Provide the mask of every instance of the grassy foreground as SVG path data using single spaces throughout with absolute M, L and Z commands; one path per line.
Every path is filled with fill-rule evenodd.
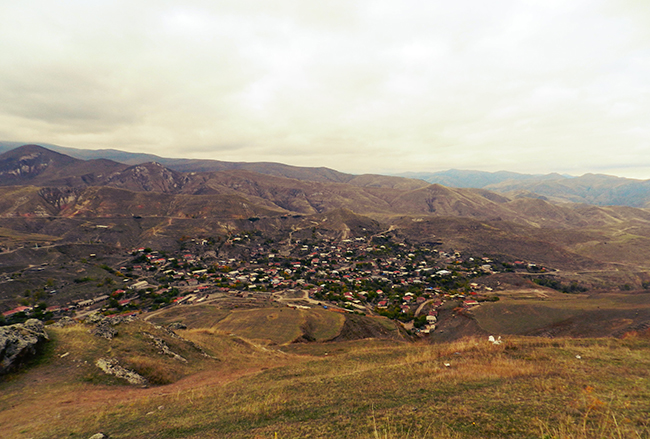
M 626 339 L 555 339 L 513 338 L 495 346 L 483 339 L 466 339 L 449 344 L 431 345 L 372 340 L 335 343 L 292 344 L 274 348 L 256 345 L 214 330 L 181 331 L 182 335 L 215 357 L 203 360 L 177 342 L 176 348 L 184 350 L 190 362 L 176 367 L 165 358 L 166 366 L 143 360 L 144 347 L 127 342 L 130 330 L 122 327 L 120 336 L 110 342 L 89 337 L 84 327 L 51 329 L 53 342 L 40 362 L 0 383 L 0 430 L 2 438 L 87 438 L 101 430 L 114 438 L 425 438 L 650 438 L 650 338 L 633 336 Z M 91 363 L 93 356 L 109 351 L 124 358 L 137 357 L 157 374 L 177 375 L 177 380 L 161 387 L 137 388 L 98 378 Z M 134 325 L 131 335 L 135 340 L 141 328 Z

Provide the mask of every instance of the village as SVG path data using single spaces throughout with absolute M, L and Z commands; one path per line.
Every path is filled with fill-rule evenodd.
M 221 243 L 202 238 L 187 238 L 178 252 L 171 253 L 143 247 L 132 249 L 124 254 L 124 263 L 115 267 L 102 266 L 105 270 L 122 279 L 123 285 L 117 285 L 111 293 L 83 299 L 61 306 L 50 306 L 42 309 L 37 306 L 21 306 L 3 313 L 5 323 L 19 321 L 31 316 L 47 321 L 56 320 L 64 315 L 80 318 L 92 312 L 99 312 L 105 315 L 137 314 L 170 306 L 184 306 L 225 300 L 267 303 L 292 307 L 322 307 L 332 311 L 384 316 L 402 323 L 405 329 L 422 336 L 435 330 L 439 309 L 446 305 L 468 310 L 485 301 L 494 301 L 499 299 L 493 289 L 476 280 L 503 271 L 545 272 L 547 268 L 525 261 L 497 261 L 485 256 L 469 256 L 453 250 L 447 251 L 436 249 L 436 245 L 413 245 L 384 236 L 335 240 L 288 240 L 284 242 L 257 242 L 251 233 L 234 234 Z

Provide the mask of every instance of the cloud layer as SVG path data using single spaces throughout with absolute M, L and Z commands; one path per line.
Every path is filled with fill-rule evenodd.
M 81 148 L 113 148 L 161 155 L 245 161 L 277 161 L 304 166 L 327 166 L 350 172 L 432 171 L 453 168 L 531 172 L 601 172 L 650 179 L 650 6 L 641 1 L 460 0 L 456 2 L 360 0 L 318 2 L 292 1 L 132 1 L 108 0 L 54 2 L 25 0 L 0 4 L 0 139 L 46 142 Z

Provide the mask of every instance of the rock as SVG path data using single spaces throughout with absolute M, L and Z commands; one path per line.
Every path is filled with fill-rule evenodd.
M 57 322 L 53 324 L 53 326 L 58 327 L 63 327 L 72 325 L 77 324 L 77 321 L 67 316 L 64 316 Z
M 168 328 L 172 330 L 180 330 L 187 329 L 187 326 L 184 324 L 180 322 L 175 322 L 168 325 Z
M 156 347 L 160 350 L 159 354 L 162 354 L 170 356 L 176 360 L 181 361 L 187 363 L 187 360 L 170 349 L 163 339 L 156 337 L 149 333 L 143 332 L 143 334 L 151 339 Z
M 36 354 L 38 348 L 49 339 L 42 322 L 36 319 L 30 319 L 23 323 L 0 327 L 0 375 L 5 374 L 15 369 L 24 361 Z
M 133 371 L 127 369 L 119 365 L 118 359 L 112 358 L 108 359 L 104 358 L 100 358 L 94 364 L 107 374 L 115 376 L 119 378 L 127 380 L 130 384 L 146 386 L 148 384 L 146 379 L 142 376 Z
M 109 436 L 101 432 L 100 432 L 91 436 L 89 439 L 109 439 Z
M 202 348 L 193 342 L 180 336 L 168 327 L 164 327 L 156 325 L 154 325 L 149 322 L 146 322 L 150 324 L 156 329 L 163 331 L 170 336 L 175 339 L 182 340 L 183 342 L 188 344 L 201 353 L 205 357 L 210 358 L 214 360 L 220 361 L 218 358 L 206 353 Z
M 97 312 L 93 312 L 88 315 L 85 319 L 86 323 L 95 324 L 102 322 L 105 318 L 104 316 Z
M 109 340 L 115 337 L 118 333 L 117 329 L 113 328 L 113 327 L 106 323 L 101 323 L 94 328 L 89 331 L 91 334 L 105 338 Z

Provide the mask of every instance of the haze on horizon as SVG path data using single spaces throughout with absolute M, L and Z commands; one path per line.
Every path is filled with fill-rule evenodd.
M 650 180 L 650 4 L 641 0 L 506 0 L 414 1 L 357 0 L 318 2 L 270 0 L 206 1 L 100 0 L 59 2 L 30 0 L 0 3 L 0 140 L 43 142 L 85 149 L 111 148 L 163 156 L 238 161 L 273 161 L 302 166 L 324 166 L 351 173 L 432 172 L 451 168 L 530 173 L 556 172 L 579 175 L 589 171 Z

